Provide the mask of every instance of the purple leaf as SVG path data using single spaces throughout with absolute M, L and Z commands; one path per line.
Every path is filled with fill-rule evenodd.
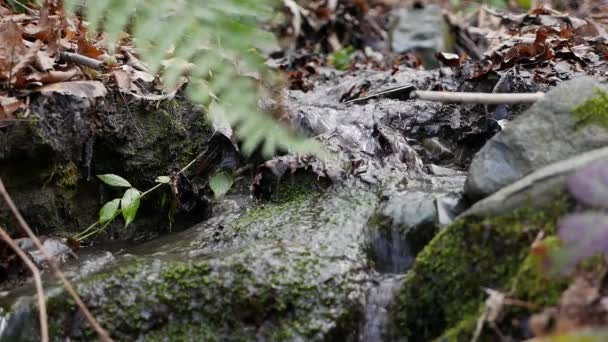
M 580 202 L 592 206 L 606 208 L 608 209 L 608 162 L 603 162 L 588 166 L 577 172 L 568 178 L 567 183 L 569 192 Z
M 585 212 L 566 215 L 558 222 L 558 233 L 560 237 L 564 242 L 567 249 L 570 253 L 572 259 L 570 261 L 573 265 L 587 258 L 595 255 L 601 252 L 608 252 L 608 213 L 594 212 Z

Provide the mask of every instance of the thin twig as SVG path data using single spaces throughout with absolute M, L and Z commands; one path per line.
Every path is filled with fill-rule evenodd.
M 94 69 L 99 70 L 103 69 L 104 63 L 101 61 L 79 54 L 75 53 L 65 52 L 61 52 L 60 57 L 63 61 L 80 65 L 88 67 Z
M 74 288 L 57 265 L 54 257 L 47 252 L 38 238 L 33 232 L 19 211 L 5 187 L 1 177 L 0 180 L 0 193 L 11 211 L 21 227 L 43 255 L 54 273 L 61 281 L 68 292 L 98 335 L 101 341 L 108 342 L 113 341 L 109 334 L 105 331 L 93 316 L 79 296 Z
M 45 297 L 40 273 L 37 267 L 2 227 L 0 227 L 0 238 L 6 242 L 26 265 L 32 273 L 36 288 L 38 300 L 39 311 L 40 331 L 41 341 L 46 342 L 49 340 L 48 329 L 48 318 Z
M 143 138 L 143 134 L 142 134 L 137 126 L 137 123 L 136 123 L 132 114 L 130 110 L 129 105 L 126 100 L 122 92 L 120 91 L 118 91 L 118 93 L 122 100 L 126 109 L 130 119 L 135 129 L 140 137 L 141 138 Z
M 449 103 L 470 103 L 494 105 L 499 104 L 533 103 L 544 97 L 544 93 L 540 92 L 534 93 L 479 93 L 457 92 L 431 91 L 425 91 L 415 90 L 410 97 L 422 100 Z
M 11 92 L 11 87 L 12 75 L 14 63 L 15 45 L 13 45 L 12 48 L 11 56 L 11 60 L 9 72 L 9 76 L 7 82 L 7 88 L 10 95 Z

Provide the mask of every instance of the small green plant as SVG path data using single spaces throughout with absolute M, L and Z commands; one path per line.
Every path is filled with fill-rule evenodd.
M 97 176 L 100 180 L 111 187 L 127 188 L 121 198 L 117 198 L 110 201 L 103 205 L 99 212 L 99 218 L 95 223 L 83 231 L 72 237 L 76 240 L 81 241 L 89 237 L 105 230 L 109 224 L 113 222 L 121 213 L 125 223 L 125 228 L 135 220 L 142 198 L 151 192 L 155 190 L 164 184 L 170 183 L 172 179 L 168 176 L 163 176 L 157 177 L 156 181 L 158 184 L 144 192 L 140 191 L 131 185 L 129 181 L 115 174 L 106 174 Z
M 351 45 L 344 48 L 336 51 L 328 57 L 328 63 L 338 70 L 345 70 L 349 67 L 352 62 L 353 58 L 354 49 Z
M 183 168 L 170 176 L 159 176 L 155 179 L 156 185 L 149 189 L 143 192 L 132 186 L 129 181 L 115 174 L 105 174 L 96 176 L 105 184 L 112 187 L 126 189 L 121 198 L 116 198 L 109 201 L 103 205 L 99 212 L 98 220 L 86 229 L 71 238 L 80 241 L 104 231 L 119 215 L 123 216 L 125 228 L 135 220 L 142 198 L 164 185 L 168 185 L 174 187 L 177 182 L 177 177 L 188 170 L 199 158 L 206 154 L 206 151 L 200 154 Z M 216 198 L 223 197 L 231 188 L 234 181 L 232 174 L 226 171 L 220 171 L 209 178 L 209 186 L 213 192 Z M 173 202 L 169 206 L 168 220 L 173 224 L 173 217 L 176 208 Z M 165 193 L 161 199 L 161 207 L 165 207 L 169 201 Z

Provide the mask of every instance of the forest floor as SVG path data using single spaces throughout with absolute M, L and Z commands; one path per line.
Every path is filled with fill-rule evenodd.
M 187 77 L 168 90 L 159 76 L 150 72 L 126 32 L 112 51 L 105 33 L 91 34 L 84 20 L 66 15 L 56 1 L 47 1 L 43 7 L 16 7 L 12 1 L 0 1 L 0 179 L 46 249 L 62 265 L 94 314 L 115 338 L 167 337 L 169 333 L 181 337 L 339 340 L 345 338 L 364 340 L 524 340 L 570 334 L 602 342 L 608 323 L 607 267 L 600 256 L 608 245 L 608 132 L 606 83 L 608 78 L 608 5 L 602 1 L 559 1 L 532 8 L 524 1 L 508 1 L 482 5 L 477 2 L 363 0 L 343 1 L 283 1 L 276 20 L 263 26 L 277 35 L 276 45 L 265 48 L 266 67 L 281 77 L 260 107 L 301 134 L 314 138 L 336 157 L 332 160 L 282 152 L 268 159 L 259 150 L 249 156 L 241 155 L 242 141 L 225 123 L 207 120 L 207 107 L 193 104 L 186 98 Z M 1 336 L 24 338 L 27 324 L 17 299 L 32 292 L 30 269 L 8 244 L 0 244 Z M 5 201 L 0 201 L 0 226 L 48 278 L 49 261 L 22 228 Z M 50 310 L 66 311 L 49 322 L 62 327 L 60 335 L 85 340 L 90 332 L 62 300 L 51 296 Z M 424 91 L 482 94 L 483 100 L 463 100 L 460 94 L 441 101 L 424 101 Z M 123 303 L 145 299 L 140 311 L 132 312 Z M 522 93 L 539 96 L 536 104 L 516 100 Z M 213 324 L 197 327 L 200 317 L 213 317 Z M 208 293 L 191 284 L 204 282 Z M 120 214 L 127 224 L 113 220 Z M 112 272 L 126 265 L 127 272 Z

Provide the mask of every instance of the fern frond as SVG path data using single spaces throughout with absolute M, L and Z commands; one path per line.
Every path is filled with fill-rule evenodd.
M 323 154 L 323 150 L 317 142 L 300 137 L 268 114 L 260 111 L 257 106 L 258 88 L 255 83 L 239 74 L 239 69 L 254 70 L 263 73 L 264 69 L 261 57 L 252 52 L 252 48 L 268 37 L 256 27 L 258 18 L 268 16 L 273 0 L 92 0 L 63 0 L 66 10 L 78 8 L 85 16 L 90 25 L 90 33 L 103 26 L 111 46 L 116 42 L 121 31 L 126 31 L 129 25 L 133 41 L 143 60 L 155 74 L 163 63 L 163 81 L 167 87 L 173 87 L 184 74 L 191 78 L 187 91 L 193 101 L 206 105 L 218 98 L 226 122 L 230 123 L 244 143 L 243 152 L 250 153 L 260 146 L 267 157 L 281 149 L 301 153 Z

